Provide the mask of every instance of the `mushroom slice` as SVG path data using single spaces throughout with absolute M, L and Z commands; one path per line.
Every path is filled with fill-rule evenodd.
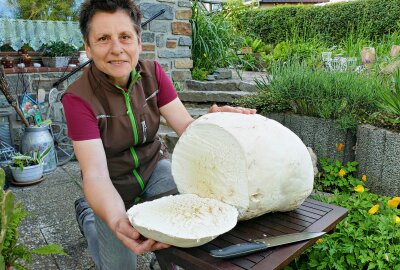
M 199 246 L 208 242 L 220 235 L 230 230 L 236 225 L 238 217 L 238 212 L 235 207 L 229 205 L 215 199 L 207 198 L 202 198 L 193 194 L 181 194 L 183 195 L 167 196 L 151 201 L 135 205 L 129 209 L 127 213 L 132 226 L 147 238 L 179 247 L 192 247 Z

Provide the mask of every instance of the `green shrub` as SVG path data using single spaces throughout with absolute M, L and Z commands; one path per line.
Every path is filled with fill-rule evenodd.
M 77 50 L 73 45 L 66 43 L 62 41 L 55 41 L 45 44 L 43 44 L 40 49 L 43 53 L 42 55 L 46 57 L 67 56 L 71 57 Z
M 349 192 L 353 190 L 356 186 L 363 183 L 352 175 L 357 170 L 358 162 L 354 161 L 347 162 L 344 166 L 341 161 L 337 160 L 332 162 L 329 158 L 321 158 L 319 161 L 322 171 L 318 173 L 315 183 L 315 189 L 320 191 L 329 192 L 339 191 L 340 192 Z
M 260 89 L 257 95 L 263 97 L 268 96 L 264 105 L 260 99 L 256 105 L 264 111 L 273 112 L 267 108 L 271 103 L 286 104 L 278 107 L 282 109 L 290 108 L 292 112 L 303 115 L 312 116 L 328 119 L 335 119 L 339 128 L 355 128 L 361 116 L 378 110 L 377 99 L 378 101 L 378 92 L 388 91 L 385 83 L 377 77 L 372 76 L 368 77 L 360 74 L 348 72 L 329 72 L 324 70 L 313 68 L 305 64 L 293 61 L 288 63 L 278 64 L 273 67 L 271 71 L 272 79 L 270 83 L 262 83 L 258 85 Z M 265 91 L 272 93 L 270 94 L 261 94 Z M 250 104 L 246 104 L 250 107 L 255 107 Z
M 192 71 L 191 70 L 192 78 L 193 80 L 197 80 L 201 81 L 206 80 L 207 76 L 210 73 L 204 68 L 194 67 Z
M 360 120 L 361 125 L 362 124 L 369 124 L 378 127 L 394 131 L 400 133 L 400 116 L 397 116 L 383 112 L 374 112 L 374 113 L 363 116 Z
M 392 82 L 392 88 L 391 86 L 392 91 L 388 92 L 381 92 L 380 95 L 381 100 L 379 104 L 383 110 L 384 110 L 396 116 L 396 117 L 400 117 L 400 70 L 398 70 L 391 76 Z
M 320 58 L 320 53 L 324 51 L 325 47 L 316 39 L 312 39 L 307 41 L 298 40 L 294 38 L 293 40 L 283 41 L 277 44 L 273 50 L 272 56 L 275 61 L 283 62 L 286 61 L 292 61 L 294 58 L 298 61 L 305 61 L 309 64 L 316 64 L 318 59 Z
M 400 0 L 365 0 L 363 1 L 355 1 L 322 6 L 279 6 L 271 9 L 255 10 L 243 10 L 235 14 L 235 18 L 231 19 L 237 29 L 246 35 L 257 37 L 267 43 L 276 44 L 289 39 L 293 36 L 299 36 L 308 39 L 316 37 L 331 44 L 337 44 L 346 39 L 349 35 L 353 34 L 355 39 L 362 38 L 369 40 L 375 40 L 377 37 L 399 31 L 400 27 L 397 20 L 400 16 Z
M 361 180 L 354 178 L 358 163 L 350 162 L 344 166 L 338 161 L 331 162 L 324 158 L 320 160 L 323 170 L 322 177 L 317 178 L 317 185 L 325 192 L 334 190 L 334 194 L 320 196 L 320 195 L 313 196 L 314 199 L 343 207 L 348 210 L 348 216 L 337 225 L 332 233 L 327 234 L 288 266 L 285 270 L 340 269 L 387 269 L 400 270 L 400 197 L 391 198 L 370 193 L 363 183 L 367 181 L 367 175 L 363 175 Z
M 348 210 L 348 216 L 341 222 L 336 227 L 333 233 L 326 235 L 294 261 L 286 269 L 306 270 L 317 269 L 321 270 L 326 269 L 387 269 L 400 270 L 400 209 L 389 207 L 389 197 L 377 195 L 369 192 L 365 189 L 359 189 L 360 192 L 345 193 L 335 192 L 333 196 L 327 197 L 315 197 L 314 199 L 341 206 Z
M 272 112 L 283 112 L 291 110 L 289 104 L 285 101 L 277 97 L 275 93 L 269 91 L 264 87 L 267 87 L 267 82 L 264 80 L 256 80 L 257 90 L 257 94 L 253 95 L 246 96 L 242 98 L 236 99 L 233 103 L 238 106 L 257 109 L 257 113 L 265 115 Z
M 229 21 L 225 20 L 223 13 L 219 12 L 214 13 L 210 13 L 203 8 L 197 1 L 194 1 L 192 8 L 193 15 L 191 20 L 192 26 L 192 58 L 194 62 L 194 68 L 203 69 L 210 73 L 212 73 L 217 67 L 227 67 L 235 57 L 234 43 L 242 43 L 242 38 L 235 34 Z
M 32 264 L 32 254 L 45 255 L 57 254 L 62 255 L 67 255 L 61 246 L 54 244 L 50 244 L 40 247 L 32 249 L 27 247 L 19 242 L 19 234 L 18 230 L 19 226 L 24 219 L 30 215 L 24 209 L 22 204 L 15 202 L 14 194 L 10 191 L 4 191 L 3 189 L 5 182 L 5 171 L 0 167 L 0 224 L 0 269 L 5 269 L 10 266 L 16 269 L 21 270 L 29 269 L 22 264 L 24 262 L 28 264 Z

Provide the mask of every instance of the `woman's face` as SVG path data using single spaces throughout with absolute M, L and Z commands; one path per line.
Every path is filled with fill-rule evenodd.
M 118 11 L 114 13 L 99 12 L 94 15 L 90 23 L 89 38 L 90 45 L 85 43 L 85 47 L 88 57 L 93 60 L 97 68 L 109 76 L 112 81 L 119 86 L 126 87 L 132 70 L 137 64 L 141 47 L 141 42 L 130 18 L 124 11 Z

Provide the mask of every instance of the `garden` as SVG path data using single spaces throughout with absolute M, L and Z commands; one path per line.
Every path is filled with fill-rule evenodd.
M 198 2 L 194 2 L 192 25 L 193 40 L 192 53 L 193 62 L 192 77 L 197 80 L 204 80 L 219 67 L 227 67 L 237 70 L 238 74 L 243 70 L 263 71 L 268 79 L 256 81 L 258 90 L 256 94 L 235 101 L 236 105 L 257 108 L 258 113 L 268 116 L 277 113 L 310 117 L 333 121 L 336 129 L 359 135 L 365 126 L 384 131 L 397 138 L 400 131 L 400 27 L 400 0 L 366 0 L 340 3 L 322 6 L 279 6 L 265 10 L 242 4 L 238 1 L 229 2 L 216 12 L 205 11 Z M 348 216 L 335 228 L 334 232 L 325 236 L 289 265 L 287 269 L 400 269 L 400 194 L 387 194 L 371 191 L 373 174 L 360 169 L 360 163 L 353 158 L 346 160 L 319 156 L 319 171 L 315 180 L 315 199 L 348 208 Z M 339 156 L 349 146 L 340 141 L 330 142 L 336 146 L 330 156 Z M 399 156 L 391 153 L 389 159 L 398 164 Z M 375 149 L 369 148 L 365 150 L 358 149 L 358 156 Z M 383 139 L 376 148 L 388 143 Z M 392 190 L 398 191 L 398 186 L 392 186 Z M 361 147 L 361 142 L 357 140 L 357 147 Z M 390 166 L 385 163 L 383 170 Z
M 298 116 L 331 121 L 337 130 L 359 136 L 365 126 L 389 132 L 393 138 L 400 135 L 400 0 L 359 0 L 323 6 L 284 5 L 265 10 L 234 0 L 227 3 L 219 10 L 210 12 L 203 9 L 200 3 L 194 1 L 192 8 L 192 79 L 204 80 L 218 68 L 225 67 L 235 69 L 240 77 L 242 70 L 265 72 L 267 80 L 258 80 L 256 94 L 236 100 L 235 105 L 256 108 L 261 115 L 282 114 L 286 117 Z M 289 265 L 286 269 L 389 269 L 400 270 L 400 194 L 386 194 L 376 191 L 372 181 L 376 176 L 352 156 L 346 159 L 340 158 L 346 150 L 351 150 L 354 145 L 338 140 L 328 142 L 335 147 L 318 156 L 319 171 L 315 179 L 315 199 L 348 208 L 348 215 L 331 233 L 326 235 Z M 383 145 L 399 150 L 398 144 L 391 144 L 387 136 L 373 144 L 364 143 L 364 149 L 357 148 L 358 157 L 374 152 Z M 48 44 L 40 49 L 50 56 L 61 55 L 57 50 L 66 51 L 65 44 Z M 395 164 L 400 164 L 399 155 L 391 154 L 388 162 L 383 164 L 380 170 L 396 170 Z M 25 213 L 17 212 L 11 227 L 10 245 L 15 245 L 14 233 L 18 223 Z M 397 182 L 393 180 L 391 191 L 398 192 L 398 175 Z M 357 147 L 363 145 L 359 141 Z

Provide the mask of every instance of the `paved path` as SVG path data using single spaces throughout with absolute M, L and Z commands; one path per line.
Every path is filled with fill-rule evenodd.
M 77 162 L 70 162 L 65 165 L 57 168 L 54 172 L 47 176 L 43 182 L 32 186 L 24 187 L 11 186 L 10 189 L 14 192 L 16 199 L 24 204 L 26 210 L 33 214 L 24 221 L 20 228 L 20 240 L 28 247 L 33 248 L 38 247 L 47 243 L 55 243 L 61 245 L 69 256 L 34 256 L 33 263 L 27 269 L 43 269 L 47 270 L 66 269 L 70 270 L 87 269 L 95 269 L 94 265 L 88 253 L 87 244 L 80 232 L 75 219 L 74 205 L 74 201 L 82 195 L 80 175 L 80 170 Z M 138 270 L 144 270 L 149 269 L 149 262 L 152 254 L 149 253 L 138 258 Z

